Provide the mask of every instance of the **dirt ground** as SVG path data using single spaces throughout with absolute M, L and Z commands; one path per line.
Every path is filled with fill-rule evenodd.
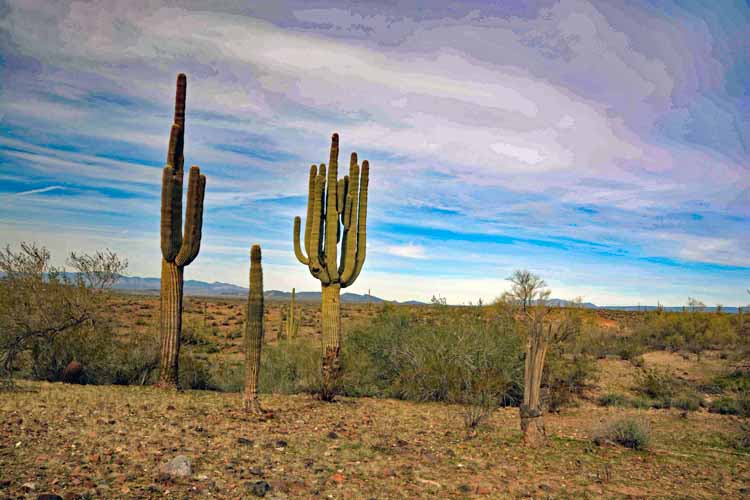
M 517 409 L 497 409 L 486 424 L 472 436 L 464 429 L 461 406 L 386 400 L 344 398 L 330 405 L 306 396 L 262 396 L 262 405 L 274 415 L 265 421 L 246 418 L 240 409 L 240 395 L 197 391 L 174 393 L 148 387 L 91 386 L 22 382 L 20 392 L 0 394 L 0 498 L 34 498 L 49 491 L 67 498 L 255 498 L 267 481 L 270 489 L 264 497 L 280 499 L 332 498 L 337 499 L 468 498 L 750 498 L 750 456 L 735 451 L 726 442 L 737 430 L 736 419 L 700 411 L 683 418 L 680 411 L 601 408 L 588 403 L 545 418 L 550 438 L 547 447 L 531 450 L 521 446 Z M 593 429 L 604 420 L 623 414 L 643 416 L 652 426 L 653 443 L 648 451 L 634 451 L 616 446 L 596 446 L 588 439 Z M 181 454 L 192 460 L 191 476 L 172 480 L 160 473 L 160 466 Z

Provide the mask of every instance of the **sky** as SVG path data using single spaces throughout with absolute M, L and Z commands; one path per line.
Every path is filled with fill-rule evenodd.
M 579 297 L 599 305 L 684 304 L 694 296 L 713 306 L 747 304 L 750 284 L 750 4 L 746 1 L 513 1 L 349 2 L 313 1 L 225 2 L 211 10 L 202 2 L 128 1 L 0 1 L 0 244 L 34 241 L 49 248 L 58 264 L 70 250 L 92 251 L 109 247 L 129 260 L 129 276 L 160 275 L 159 224 L 160 184 L 172 119 L 175 78 L 180 71 L 188 74 L 185 165 L 199 165 L 207 178 L 202 251 L 185 272 L 185 278 L 247 285 L 250 245 L 263 245 L 266 289 L 317 290 L 320 285 L 292 255 L 293 216 L 305 216 L 309 164 L 327 161 L 331 133 L 339 132 L 343 164 L 353 150 L 370 162 L 367 259 L 361 276 L 347 291 L 398 300 L 427 300 L 437 294 L 456 304 L 492 300 L 509 287 L 505 277 L 523 267 L 545 278 L 555 298 Z

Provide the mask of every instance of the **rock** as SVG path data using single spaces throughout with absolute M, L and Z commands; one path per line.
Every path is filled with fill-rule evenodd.
M 271 487 L 269 483 L 263 480 L 261 480 L 253 483 L 250 488 L 250 492 L 254 495 L 258 497 L 264 497 L 267 492 L 271 490 Z
M 539 489 L 546 492 L 550 492 L 552 489 L 553 488 L 549 485 L 545 483 L 540 483 L 538 486 Z
M 60 496 L 56 494 L 50 493 L 45 493 L 37 496 L 37 500 L 62 500 L 64 499 Z
M 254 441 L 243 437 L 239 437 L 237 440 L 237 443 L 241 445 L 249 446 L 253 446 L 254 445 Z
M 75 384 L 80 383 L 83 375 L 83 367 L 81 363 L 77 361 L 71 361 L 66 367 L 63 371 L 62 376 L 62 381 L 66 383 Z
M 170 476 L 171 477 L 189 477 L 192 473 L 192 465 L 190 459 L 183 455 L 179 455 L 170 461 L 162 465 L 160 469 L 161 474 Z
M 22 488 L 28 491 L 33 491 L 35 490 L 37 486 L 35 482 L 29 482 L 22 484 Z
M 282 449 L 287 447 L 288 445 L 287 441 L 283 440 L 277 440 L 275 443 L 275 448 L 278 449 Z
M 337 439 L 338 437 L 337 433 L 333 431 L 332 431 L 328 433 L 327 437 L 330 439 Z
M 469 485 L 465 484 L 463 484 L 459 486 L 458 489 L 461 493 L 467 494 L 471 492 L 473 490 L 472 489 Z

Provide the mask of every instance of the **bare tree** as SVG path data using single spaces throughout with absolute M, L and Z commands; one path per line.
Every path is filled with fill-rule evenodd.
M 549 296 L 549 292 L 546 288 L 546 282 L 538 276 L 526 270 L 516 270 L 511 276 L 506 279 L 512 282 L 511 290 L 508 297 L 520 304 L 524 312 L 537 301 L 546 300 Z
M 103 306 L 102 295 L 93 291 L 109 288 L 126 268 L 127 262 L 118 258 L 115 254 L 109 251 L 92 254 L 71 254 L 69 262 L 77 273 L 66 273 L 65 269 L 49 265 L 50 253 L 46 248 L 24 242 L 20 244 L 20 249 L 15 251 L 9 246 L 0 251 L 0 307 L 0 373 L 5 385 L 10 385 L 16 359 L 19 354 L 30 347 L 33 342 L 40 339 L 51 339 L 64 332 L 78 327 L 94 319 Z
M 538 446 L 544 443 L 546 435 L 543 419 L 543 411 L 541 399 L 541 385 L 546 356 L 550 346 L 563 342 L 577 331 L 577 322 L 571 309 L 561 310 L 559 314 L 550 314 L 551 309 L 547 303 L 551 292 L 540 277 L 525 270 L 515 272 L 509 279 L 513 284 L 511 291 L 504 294 L 501 300 L 512 307 L 521 309 L 514 315 L 519 318 L 527 340 L 524 379 L 524 393 L 523 402 L 520 407 L 520 423 L 524 441 L 529 446 Z

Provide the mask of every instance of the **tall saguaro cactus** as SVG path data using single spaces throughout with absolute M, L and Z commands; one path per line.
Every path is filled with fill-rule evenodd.
M 177 81 L 174 120 L 171 130 L 166 165 L 163 170 L 161 208 L 161 246 L 162 256 L 160 317 L 161 335 L 160 385 L 164 387 L 176 387 L 178 382 L 178 365 L 182 316 L 183 294 L 183 269 L 197 257 L 200 247 L 206 176 L 200 174 L 200 167 L 192 166 L 189 173 L 186 214 L 184 224 L 184 234 L 182 230 L 182 212 L 185 116 L 186 78 L 185 74 L 178 74 Z
M 351 154 L 349 174 L 342 179 L 338 179 L 339 136 L 335 132 L 332 137 L 328 170 L 324 164 L 310 166 L 307 214 L 304 236 L 304 252 L 300 240 L 301 218 L 294 217 L 294 248 L 297 259 L 309 268 L 310 273 L 322 283 L 322 329 L 323 345 L 321 398 L 330 401 L 335 397 L 339 384 L 341 369 L 340 360 L 341 326 L 340 303 L 340 289 L 352 285 L 361 272 L 366 257 L 366 225 L 369 167 L 368 161 L 362 162 L 361 173 L 356 153 Z M 339 241 L 341 245 L 341 258 L 337 258 Z
M 260 414 L 261 410 L 258 398 L 258 382 L 260 366 L 263 332 L 264 309 L 263 278 L 261 260 L 261 247 L 256 244 L 251 247 L 251 261 L 249 277 L 250 285 L 248 296 L 247 315 L 244 340 L 245 350 L 245 382 L 243 400 L 244 409 L 248 412 L 255 414 Z

